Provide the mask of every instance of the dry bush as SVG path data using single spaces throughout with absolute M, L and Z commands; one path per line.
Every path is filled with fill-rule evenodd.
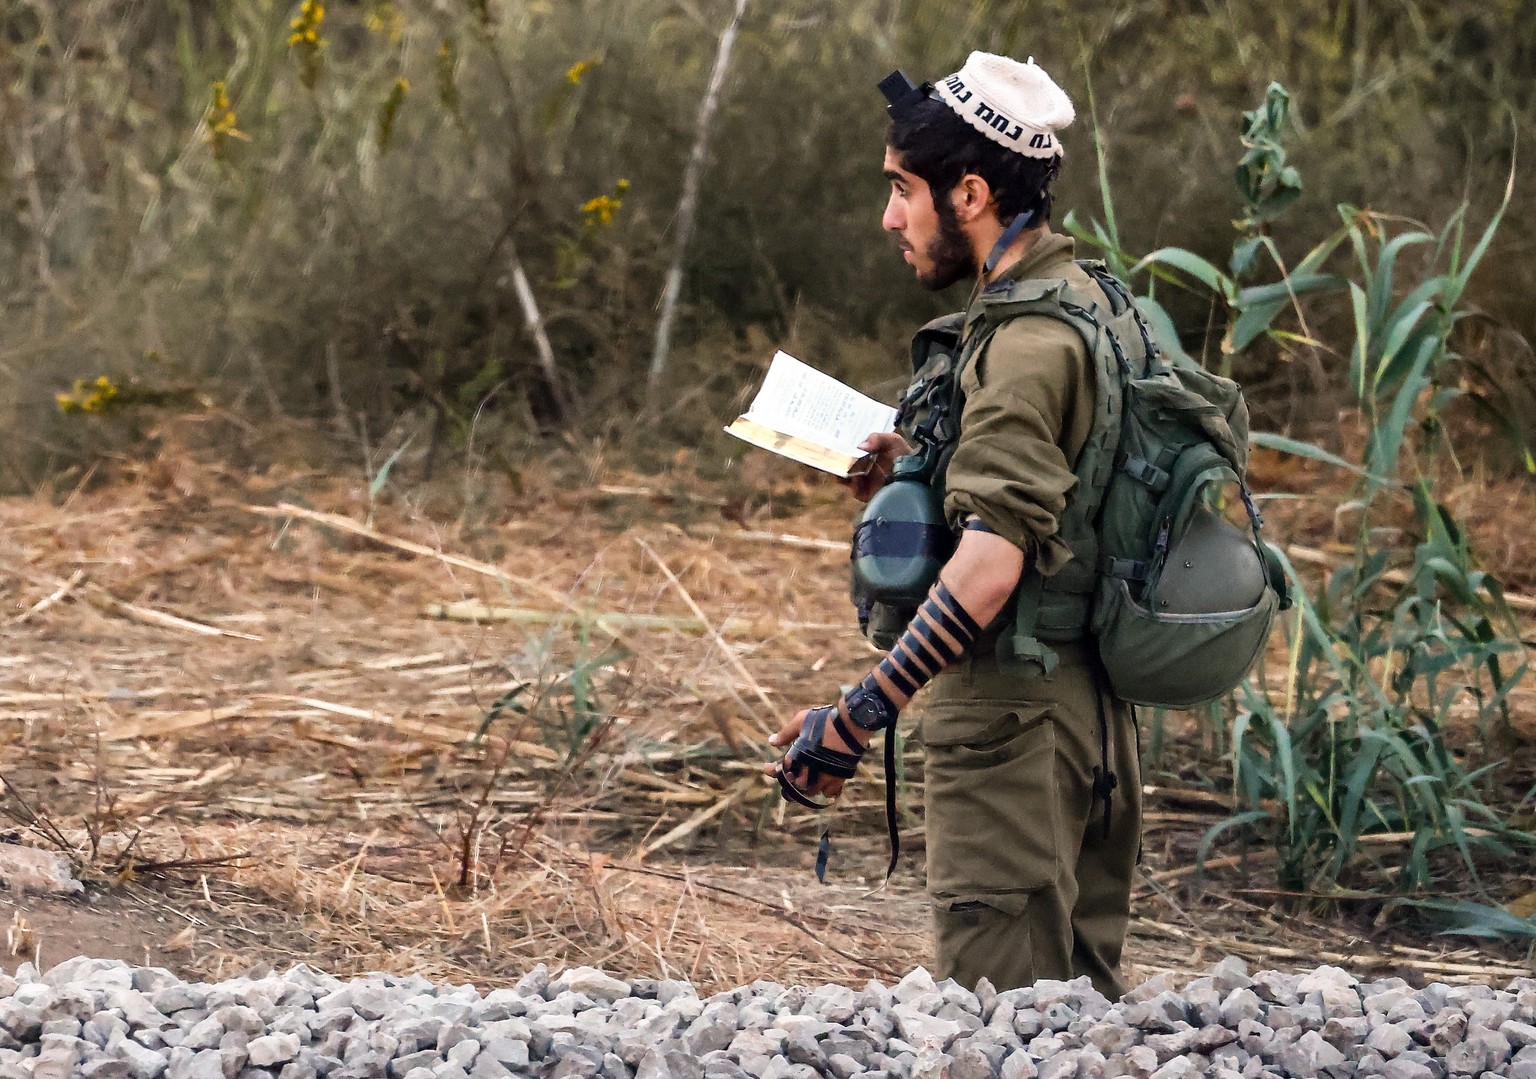
M 379 0 L 329 6 L 315 27 L 319 51 L 289 41 L 298 2 L 136 4 L 122 0 L 18 0 L 0 11 L 1 303 L 8 331 L 0 365 L 0 408 L 19 450 L 7 456 L 0 483 L 12 488 L 140 437 L 137 423 L 87 424 L 57 414 L 53 399 L 78 379 L 105 375 L 184 410 L 218 405 L 326 418 L 340 435 L 381 460 L 411 433 L 430 458 L 559 425 L 600 433 L 632 426 L 685 162 L 726 3 Z M 1294 237 L 1309 238 L 1339 200 L 1443 219 L 1464 189 L 1492 199 L 1509 164 L 1514 133 L 1533 129 L 1532 54 L 1517 5 L 1419 0 L 1395 7 L 1130 1 L 1108 10 L 1047 0 L 1032 4 L 859 1 L 838 7 L 798 0 L 750 8 L 718 120 L 688 275 L 680 358 L 664 393 L 673 423 L 720 415 L 770 341 L 799 340 L 814 358 L 867 384 L 899 372 L 902 335 L 950 301 L 917 293 L 879 231 L 881 114 L 872 83 L 898 64 L 920 77 L 954 69 L 970 46 L 1037 56 L 1080 103 L 1059 207 L 1094 204 L 1093 119 L 1106 140 L 1128 246 L 1142 251 L 1167 242 L 1214 254 L 1227 244 L 1232 124 L 1265 82 L 1278 77 L 1294 90 L 1305 128 L 1295 152 L 1312 194 L 1294 216 Z M 1533 224 L 1512 217 L 1475 299 L 1532 335 L 1523 261 Z M 556 388 L 544 380 L 514 289 L 515 265 L 524 266 L 562 373 Z M 1244 374 L 1284 395 L 1302 375 L 1261 356 Z M 1191 341 L 1205 333 L 1209 312 L 1194 300 L 1175 312 Z M 835 352 L 828 340 L 865 342 Z

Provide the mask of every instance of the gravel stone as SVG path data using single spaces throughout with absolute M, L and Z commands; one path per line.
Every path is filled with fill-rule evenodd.
M 167 1079 L 224 1079 L 225 1075 L 222 1058 L 216 1050 L 206 1049 L 199 1051 L 179 1047 L 173 1050 L 165 1074 Z
M 1221 1007 L 1223 995 L 1212 976 L 1193 980 L 1184 988 L 1183 997 L 1197 1025 L 1206 1026 L 1219 1023 L 1221 1019 Z
M 1123 1014 L 1129 1025 L 1148 1031 L 1170 1033 L 1180 1029 L 1180 1024 L 1187 1024 L 1188 1010 L 1186 1003 L 1175 993 L 1170 990 L 1161 992 L 1152 998 L 1124 1010 Z
M 1038 1079 L 1038 1068 L 1035 1060 L 1022 1048 L 1009 1054 L 1005 1059 L 1001 1067 L 1000 1079 Z
M 1152 1073 L 1150 1079 L 1196 1079 L 1200 1074 L 1200 1070 L 1188 1057 L 1178 1057 L 1169 1061 Z
M 1285 1072 L 1293 1076 L 1318 1076 L 1324 1069 L 1342 1066 L 1346 1059 L 1338 1049 L 1329 1043 L 1316 1031 L 1305 1031 L 1293 1042 L 1282 1047 L 1276 1055 L 1276 1061 Z
M 166 1057 L 143 1046 L 135 1040 L 124 1037 L 117 1040 L 106 1047 L 109 1054 L 127 1062 L 132 1079 L 154 1079 L 165 1071 L 167 1064 Z
M 908 1003 L 914 998 L 924 994 L 937 994 L 937 986 L 929 972 L 924 967 L 917 967 L 892 988 L 892 996 L 897 1003 Z
M 1415 1043 L 1410 1035 L 1401 1026 L 1384 1022 L 1375 1027 L 1367 1036 L 1364 1043 L 1367 1048 L 1388 1059 L 1396 1057 L 1410 1050 Z
M 1385 1079 L 1441 1079 L 1427 1062 L 1421 1062 L 1404 1056 L 1385 1062 L 1380 1073 Z
M 916 1046 L 936 1045 L 946 1049 L 962 1031 L 960 1025 L 954 1021 L 942 1019 L 924 1013 L 910 1004 L 898 1003 L 892 1007 L 891 1012 L 896 1031 L 903 1040 Z
M 1085 1044 L 1095 1049 L 1107 1058 L 1122 1053 L 1136 1043 L 1139 1032 L 1121 1022 L 1103 1022 L 1095 1025 L 1083 1034 Z
M 1279 1004 L 1291 1004 L 1297 1001 L 1297 985 L 1300 980 L 1300 976 L 1272 971 L 1263 971 L 1254 977 L 1251 988 L 1262 1000 Z
M 1077 1074 L 1080 1062 L 1077 1052 L 1069 1050 L 1062 1050 L 1040 1060 L 1038 1067 L 1038 1079 L 1073 1079 Z
M 1475 1027 L 1470 1030 L 1465 1041 L 1452 1047 L 1446 1054 L 1446 1066 L 1452 1074 L 1476 1075 L 1499 1068 L 1510 1059 L 1512 1051 L 1511 1043 L 1502 1033 Z
M 631 996 L 631 987 L 629 983 L 620 980 L 592 967 L 581 966 L 564 971 L 550 983 L 550 990 L 557 993 L 568 991 L 584 995 L 592 1000 L 610 1003 Z
M 1220 992 L 1229 993 L 1238 988 L 1245 988 L 1251 985 L 1252 980 L 1249 976 L 1248 964 L 1239 957 L 1231 956 L 1225 958 L 1212 969 L 1211 976 Z
M 1027 1006 L 1016 1009 L 1013 1021 L 1014 1030 L 1021 1039 L 1031 1039 L 1040 1033 L 1044 1028 L 1044 1017 L 1040 1010 Z
M 257 1067 L 268 1067 L 289 1061 L 297 1055 L 299 1048 L 299 1037 L 290 1033 L 277 1033 L 256 1038 L 250 1041 L 247 1047 L 248 1060 L 251 1065 Z
M 993 1062 L 987 1054 L 975 1047 L 967 1046 L 952 1055 L 951 1062 L 948 1072 L 949 1079 L 995 1079 L 999 1072 L 1000 1064 Z

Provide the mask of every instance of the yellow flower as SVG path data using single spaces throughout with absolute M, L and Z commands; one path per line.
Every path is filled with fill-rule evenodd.
M 215 81 L 211 86 L 210 104 L 204 116 L 206 128 L 205 138 L 216 160 L 224 160 L 228 152 L 230 140 L 248 140 L 248 136 L 238 129 L 236 113 L 232 106 L 224 81 Z
M 572 85 L 579 85 L 586 74 L 601 62 L 601 57 L 594 56 L 579 60 L 571 65 L 564 73 L 565 80 Z
M 321 67 L 321 53 L 325 46 L 321 33 L 321 27 L 325 17 L 325 6 L 318 0 L 304 0 L 298 15 L 290 23 L 291 33 L 288 38 L 288 45 L 297 52 L 301 63 L 301 82 L 309 89 L 314 90 L 319 78 Z
M 104 413 L 121 392 L 120 388 L 106 376 L 100 376 L 93 381 L 76 380 L 70 392 L 57 394 L 55 400 L 60 411 L 65 414 L 91 413 L 97 414 Z
M 366 26 L 370 32 L 386 37 L 392 43 L 399 43 L 404 37 L 404 20 L 398 7 L 390 0 L 376 0 L 366 19 Z
M 623 204 L 623 197 L 631 185 L 629 180 L 621 178 L 615 183 L 614 193 L 596 196 L 586 201 L 581 207 L 587 228 L 594 230 L 611 225 Z
M 621 200 L 608 195 L 601 195 L 593 198 L 584 203 L 581 209 L 586 218 L 586 225 L 590 228 L 604 227 L 611 225 L 617 212 L 622 204 Z

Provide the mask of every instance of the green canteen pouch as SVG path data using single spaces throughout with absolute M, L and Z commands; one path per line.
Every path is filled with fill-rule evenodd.
M 917 607 L 897 606 L 875 602 L 870 607 L 864 631 L 866 639 L 882 650 L 887 651 L 893 649 L 917 613 Z
M 851 556 L 854 593 L 871 602 L 897 608 L 915 610 L 923 601 L 953 549 L 954 539 L 945 521 L 938 495 L 925 481 L 897 476 L 876 493 L 867 505 L 853 535 Z

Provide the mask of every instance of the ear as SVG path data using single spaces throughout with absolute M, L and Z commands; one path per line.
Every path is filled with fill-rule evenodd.
M 957 219 L 962 223 L 970 223 L 976 220 L 994 204 L 990 186 L 985 179 L 973 173 L 966 173 L 952 190 L 952 199 Z

